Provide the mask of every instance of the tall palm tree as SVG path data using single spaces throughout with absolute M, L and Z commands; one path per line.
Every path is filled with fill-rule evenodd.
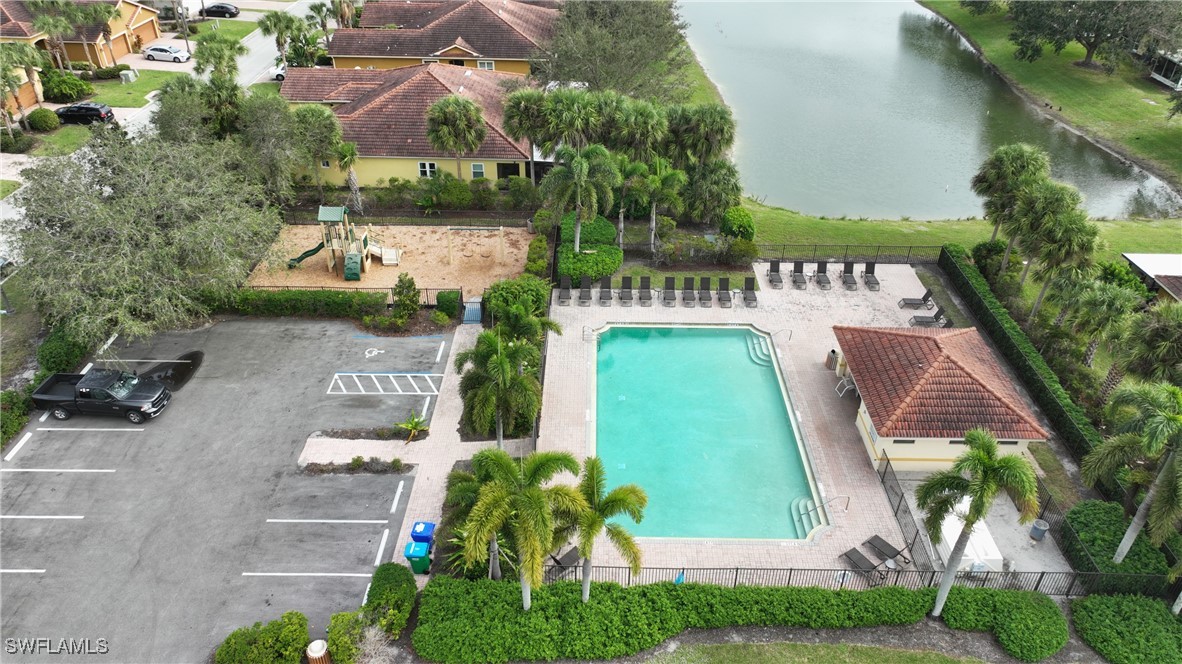
M 1059 305 L 1060 309 L 1053 323 L 1056 328 L 1061 327 L 1070 314 L 1078 307 L 1081 300 L 1098 282 L 1094 278 L 1086 279 L 1070 279 L 1060 276 L 1055 279 L 1047 295 L 1047 300 Z
M 537 314 L 529 309 L 524 303 L 519 302 L 511 305 L 499 308 L 493 311 L 493 315 L 496 320 L 496 330 L 505 338 L 522 341 L 538 346 L 542 344 L 546 332 L 553 332 L 558 335 L 562 335 L 562 328 L 557 322 L 543 315 Z
M 571 147 L 564 145 L 558 149 L 555 155 L 556 166 L 546 175 L 541 184 L 541 193 L 550 205 L 558 210 L 560 217 L 572 202 L 575 212 L 575 225 L 574 250 L 577 254 L 580 250 L 582 222 L 595 217 L 600 210 L 609 210 L 613 202 L 613 189 L 619 182 L 621 177 L 607 150 L 602 145 L 594 144 L 577 151 Z
M 1167 382 L 1182 386 L 1182 302 L 1160 302 L 1142 312 L 1131 316 L 1118 328 L 1109 332 L 1112 339 L 1113 361 L 1100 392 L 1099 401 L 1102 405 L 1128 372 L 1144 380 Z
M 1049 287 L 1057 276 L 1066 274 L 1078 279 L 1085 279 L 1094 267 L 1093 261 L 1096 250 L 1100 248 L 1099 227 L 1087 221 L 1084 210 L 1077 210 L 1074 214 L 1064 220 L 1055 228 L 1049 229 L 1038 257 L 1040 265 L 1039 275 L 1043 282 L 1042 286 L 1032 308 L 1030 316 L 1034 318 L 1040 308 Z
M 614 90 L 599 90 L 586 92 L 594 109 L 598 121 L 593 131 L 588 138 L 588 142 L 601 144 L 612 149 L 622 128 L 629 99 Z
M 541 405 L 541 387 L 536 374 L 540 352 L 532 343 L 504 341 L 499 333 L 487 330 L 479 335 L 473 348 L 457 353 L 455 364 L 456 371 L 463 372 L 460 387 L 465 417 L 477 431 L 486 432 L 495 427 L 498 449 L 503 449 L 505 424 L 513 425 L 519 418 L 534 419 Z
M 354 0 L 332 0 L 331 5 L 336 17 L 338 28 L 352 28 L 356 11 Z
M 623 526 L 610 520 L 624 515 L 637 524 L 643 519 L 643 513 L 648 501 L 647 495 L 642 488 L 634 484 L 619 486 L 605 493 L 606 485 L 605 473 L 602 461 L 597 457 L 589 457 L 584 462 L 583 470 L 578 489 L 588 506 L 573 522 L 561 525 L 554 539 L 560 543 L 577 534 L 579 551 L 583 559 L 582 602 L 589 602 L 594 542 L 603 532 L 636 576 L 640 572 L 642 554 L 631 533 Z
M 642 100 L 630 100 L 624 107 L 614 141 L 614 149 L 626 155 L 634 161 L 648 163 L 658 156 L 658 152 L 665 140 L 668 132 L 668 122 L 662 107 Z
M 1030 259 L 1020 279 L 1023 283 L 1043 244 L 1055 237 L 1052 233 L 1054 229 L 1062 229 L 1065 224 L 1080 217 L 1079 207 L 1081 198 L 1077 190 L 1070 186 L 1046 179 L 1040 180 L 1028 180 L 1018 193 L 1014 214 L 1002 221 L 1002 231 L 1010 236 L 999 274 L 1005 274 L 1013 246 L 1017 243 Z
M 273 36 L 282 62 L 287 62 L 288 46 L 293 35 L 303 27 L 301 20 L 294 15 L 284 11 L 271 10 L 265 13 L 256 24 L 265 36 Z
M 455 155 L 458 180 L 463 180 L 461 158 L 464 154 L 476 152 L 483 143 L 487 134 L 487 128 L 480 107 L 472 100 L 456 95 L 450 95 L 432 104 L 426 112 L 427 128 L 427 137 L 435 149 Z
M 738 171 L 734 164 L 728 159 L 721 158 L 695 165 L 687 174 L 687 185 L 682 194 L 687 213 L 697 222 L 707 225 L 716 225 L 727 209 L 740 203 L 742 188 Z
M 308 6 L 308 13 L 305 18 L 314 27 L 318 27 L 324 37 L 324 49 L 329 48 L 329 21 L 333 19 L 336 15 L 331 5 L 326 2 L 315 2 Z
M 487 471 L 488 464 L 477 464 L 474 457 L 472 471 L 454 470 L 449 473 L 446 480 L 446 492 L 444 503 L 448 509 L 441 524 L 445 528 L 454 532 L 463 526 L 479 498 L 481 487 L 493 480 Z M 498 534 L 489 537 L 488 546 L 488 578 L 499 581 L 502 577 L 501 560 L 502 556 Z M 461 542 L 468 536 L 465 530 Z
M 523 609 L 527 611 L 531 608 L 532 587 L 541 583 L 545 557 L 553 548 L 556 521 L 571 521 L 589 508 L 581 493 L 570 486 L 549 483 L 555 476 L 565 471 L 577 476 L 580 466 L 571 454 L 563 452 L 533 452 L 517 462 L 502 450 L 484 449 L 472 458 L 473 467 L 492 478 L 481 487 L 479 495 L 466 520 L 467 536 L 464 541 L 464 557 L 470 563 L 481 562 L 494 546 L 497 533 L 505 527 L 511 532 L 519 562 Z
M 964 525 L 946 563 L 932 615 L 938 617 L 941 613 L 974 527 L 986 516 L 994 499 L 1003 491 L 1008 492 L 1020 510 L 1020 523 L 1031 522 L 1038 514 L 1037 483 L 1035 472 L 1029 461 L 1019 455 L 1000 455 L 997 442 L 991 433 L 983 429 L 972 429 L 965 434 L 965 442 L 969 448 L 957 458 L 951 469 L 932 473 L 916 490 L 917 505 L 925 511 L 924 526 L 933 544 L 939 544 L 942 537 L 942 525 L 947 516 L 954 513 L 959 503 L 968 497 L 969 505 L 967 512 L 960 516 Z
M 634 161 L 627 155 L 622 153 L 612 153 L 616 168 L 620 174 L 618 201 L 618 214 L 617 243 L 622 251 L 623 247 L 624 225 L 625 212 L 632 204 L 643 200 L 643 190 L 648 180 L 648 167 L 644 162 Z
M 229 79 L 236 79 L 238 72 L 238 58 L 249 53 L 249 49 L 238 40 L 221 32 L 212 32 L 199 40 L 193 54 L 194 68 L 197 73 L 202 74 L 208 71 L 214 76 L 218 76 Z
M 544 125 L 541 143 L 541 151 L 547 155 L 555 155 L 561 146 L 566 146 L 578 151 L 592 143 L 592 138 L 597 135 L 600 122 L 599 108 L 590 94 L 582 90 L 567 88 L 560 88 L 545 95 L 543 107 Z
M 666 109 L 668 132 L 666 153 L 677 167 L 688 171 L 692 165 L 715 161 L 725 156 L 733 143 L 736 131 L 735 122 L 729 107 L 721 104 L 710 103 L 698 105 L 676 105 Z
M 678 215 L 685 206 L 680 194 L 689 181 L 684 171 L 674 168 L 669 160 L 658 156 L 652 160 L 644 192 L 649 202 L 650 209 L 649 242 L 651 252 L 655 251 L 657 209 L 666 210 Z
M 1080 296 L 1076 307 L 1069 317 L 1072 328 L 1077 332 L 1088 335 L 1089 341 L 1085 354 L 1085 365 L 1091 367 L 1097 350 L 1102 340 L 1111 336 L 1109 331 L 1118 328 L 1122 323 L 1143 301 L 1140 295 L 1133 290 L 1114 284 L 1096 281 Z
M 350 190 L 349 209 L 360 215 L 364 215 L 362 198 L 354 167 L 359 157 L 356 143 L 344 141 L 338 144 L 336 157 L 339 169 L 346 173 L 346 183 Z
M 514 140 L 528 140 L 530 153 L 530 175 L 532 183 L 536 186 L 538 182 L 534 157 L 535 147 L 545 128 L 545 118 L 544 111 L 545 93 L 535 88 L 523 88 L 510 93 L 506 98 L 503 116 L 503 126 L 506 133 Z
M 61 16 L 45 14 L 36 16 L 33 25 L 35 31 L 45 34 L 47 48 L 54 57 L 59 69 L 65 69 L 71 72 L 74 71 L 65 48 L 64 39 L 73 35 L 74 28 L 67 19 Z
M 19 95 L 19 89 L 23 82 L 17 74 L 15 67 L 10 66 L 6 59 L 6 50 L 0 50 L 0 96 L 11 94 L 16 103 L 20 117 L 19 121 L 26 132 L 30 129 Z M 6 129 L 11 139 L 15 135 L 7 109 L 0 109 L 0 113 L 3 117 Z M 10 44 L 0 44 L 1 49 Z
M 100 3 L 83 4 L 82 9 L 87 19 L 87 23 L 99 26 L 106 48 L 110 66 L 116 66 L 116 57 L 114 53 L 112 40 L 113 32 L 110 22 L 121 16 L 121 10 L 114 4 Z
M 25 117 L 26 112 L 18 94 L 20 87 L 23 83 L 14 71 L 19 68 L 24 72 L 26 80 L 32 83 L 37 75 L 37 70 L 46 64 L 46 56 L 42 50 L 28 44 L 11 42 L 0 44 L 0 74 L 4 75 L 3 88 L 13 96 L 22 124 L 28 129 Z M 39 98 L 37 102 L 41 107 L 41 102 Z
M 972 191 L 984 199 L 985 217 L 993 223 L 993 232 L 990 240 L 996 240 L 1001 225 L 1006 218 L 1014 213 L 1017 200 L 1017 194 L 1028 181 L 1050 178 L 1050 161 L 1046 150 L 1022 143 L 998 146 L 983 163 L 971 181 Z
M 1120 420 L 1116 428 L 1118 435 L 1109 438 L 1085 457 L 1081 466 L 1082 478 L 1091 486 L 1112 476 L 1122 468 L 1135 465 L 1142 460 L 1156 460 L 1157 475 L 1148 489 L 1114 555 L 1113 562 L 1118 564 L 1123 561 L 1138 535 L 1147 525 L 1151 542 L 1160 546 L 1177 528 L 1182 518 L 1182 461 L 1177 457 L 1182 448 L 1182 388 L 1163 382 L 1137 384 L 1120 388 L 1112 394 L 1111 409 Z

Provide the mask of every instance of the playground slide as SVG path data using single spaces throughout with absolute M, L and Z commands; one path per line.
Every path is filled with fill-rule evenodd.
M 289 260 L 287 265 L 289 269 L 293 269 L 304 260 L 320 252 L 324 247 L 324 242 L 319 243 L 313 248 L 304 252 L 297 257 Z

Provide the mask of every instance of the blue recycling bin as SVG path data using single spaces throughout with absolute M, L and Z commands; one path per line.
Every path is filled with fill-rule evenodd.
M 404 556 L 409 563 L 413 572 L 417 574 L 428 574 L 430 565 L 429 548 L 428 543 L 412 541 L 407 543 L 404 552 Z
M 424 522 L 420 521 L 414 523 L 411 530 L 411 537 L 412 541 L 426 543 L 429 548 L 433 548 L 434 539 L 434 535 L 436 528 L 436 524 L 429 522 Z

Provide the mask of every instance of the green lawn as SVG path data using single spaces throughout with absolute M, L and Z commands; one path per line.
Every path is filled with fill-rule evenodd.
M 1042 58 L 1032 63 L 1022 62 L 1013 57 L 1015 47 L 1008 38 L 1012 22 L 1001 12 L 975 17 L 961 7 L 956 0 L 921 0 L 922 4 L 937 12 L 961 28 L 999 70 L 1030 93 L 1062 108 L 1061 115 L 1076 126 L 1116 143 L 1132 154 L 1156 164 L 1168 173 L 1175 184 L 1182 183 L 1182 116 L 1166 122 L 1168 92 L 1165 88 L 1149 80 L 1143 67 L 1127 63 L 1111 76 L 1100 71 L 1077 67 L 1073 63 L 1082 59 L 1085 50 L 1074 42 L 1057 55 L 1047 46 Z
M 20 182 L 12 180 L 0 180 L 0 199 L 5 198 L 17 190 L 20 186 Z
M 778 664 L 784 662 L 792 662 L 798 664 L 950 664 L 980 662 L 981 660 L 956 658 L 933 652 L 904 650 L 845 644 L 836 645 L 822 644 L 770 643 L 754 643 L 750 644 L 725 644 L 682 647 L 673 652 L 660 654 L 648 660 L 652 664 Z
M 278 94 L 281 86 L 281 82 L 265 82 L 261 83 L 252 84 L 249 88 L 252 93 Z
M 257 29 L 257 22 L 248 20 L 224 19 L 211 19 L 198 23 L 190 23 L 197 28 L 196 40 L 200 40 L 203 35 L 215 32 L 229 35 L 236 41 L 240 41 L 252 32 Z M 178 35 L 177 39 L 183 38 Z
M 182 72 L 176 72 L 140 69 L 138 78 L 134 83 L 124 84 L 119 80 L 96 81 L 93 83 L 96 93 L 89 101 L 106 104 L 115 107 L 142 107 L 148 104 L 147 94 L 158 89 L 170 78 L 187 75 Z
M 32 156 L 41 157 L 63 156 L 71 154 L 83 145 L 90 137 L 90 130 L 84 125 L 63 125 L 58 129 L 45 134 L 34 134 L 38 140 L 36 146 L 28 153 Z
M 624 276 L 633 276 L 633 288 L 639 288 L 639 277 L 644 276 L 650 276 L 652 288 L 660 289 L 664 287 L 665 277 L 674 277 L 678 290 L 682 287 L 684 277 L 694 277 L 696 286 L 698 277 L 711 277 L 711 290 L 717 292 L 719 277 L 729 277 L 731 290 L 743 288 L 744 277 L 756 276 L 752 270 L 735 270 L 731 271 L 712 269 L 698 269 L 688 268 L 682 269 L 656 268 L 645 265 L 626 264 L 613 276 L 613 287 L 617 288 L 621 286 L 620 278 Z M 758 281 L 756 287 L 758 289 Z
M 710 79 L 695 54 L 693 61 L 686 71 L 686 77 L 690 84 L 691 93 L 689 103 L 699 104 L 712 102 L 726 104 L 717 86 Z
M 3 352 L 0 356 L 0 377 L 6 380 L 21 370 L 35 354 L 40 324 L 39 318 L 22 286 L 22 275 L 18 273 L 7 280 L 2 286 L 9 313 L 0 318 L 0 344 L 3 348 Z

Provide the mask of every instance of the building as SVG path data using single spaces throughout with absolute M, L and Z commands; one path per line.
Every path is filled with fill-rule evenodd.
M 1170 89 L 1176 91 L 1182 91 L 1182 50 L 1171 53 L 1159 51 L 1150 64 L 1150 77 L 1155 80 L 1165 85 Z
M 1182 254 L 1135 254 L 1127 253 L 1122 254 L 1134 272 L 1159 299 L 1167 300 L 1182 301 Z
M 27 112 L 32 109 L 40 102 L 44 100 L 40 79 L 35 71 L 31 81 L 23 67 L 13 71 L 22 82 L 18 90 L 20 105 L 9 91 L 4 91 L 4 108 L 15 117 L 22 107 Z
M 389 69 L 437 62 L 479 69 L 514 73 L 524 75 L 530 73 L 530 61 L 553 34 L 559 11 L 551 6 L 509 0 L 425 1 L 406 2 L 367 2 L 363 8 L 361 28 L 337 30 L 332 36 L 328 52 L 337 68 Z
M 986 428 L 998 439 L 1002 453 L 1024 453 L 1030 441 L 1045 441 L 1048 435 L 1007 376 L 991 349 L 975 328 L 872 328 L 833 326 L 842 355 L 838 365 L 861 398 L 855 423 L 873 464 L 886 454 L 895 468 L 903 470 L 946 470 L 964 450 L 964 432 L 974 428 Z
M 75 62 L 93 61 L 99 67 L 113 66 L 119 58 L 159 38 L 161 33 L 157 10 L 144 4 L 127 0 L 73 0 L 77 4 L 89 4 L 100 3 L 116 6 L 121 14 L 104 25 L 97 24 L 80 27 L 76 33 L 63 39 L 69 59 Z M 18 0 L 0 0 L 0 41 L 13 41 L 27 43 L 43 49 L 47 48 L 45 34 L 37 31 L 33 26 L 36 17 L 25 2 Z
M 517 75 L 432 63 L 394 69 L 361 70 L 318 68 L 290 68 L 281 88 L 281 95 L 293 103 L 319 103 L 329 105 L 340 121 L 345 141 L 356 143 L 359 156 L 354 168 L 359 184 L 372 187 L 380 179 L 430 177 L 440 170 L 456 173 L 455 156 L 435 150 L 427 137 L 426 111 L 436 101 L 451 95 L 461 95 L 480 105 L 487 128 L 486 139 L 479 149 L 461 160 L 461 174 L 465 180 L 483 177 L 493 179 L 528 175 L 529 148 L 527 142 L 511 140 L 502 128 L 505 91 L 501 84 Z M 323 180 L 335 184 L 344 184 L 344 176 L 334 163 L 321 164 Z

